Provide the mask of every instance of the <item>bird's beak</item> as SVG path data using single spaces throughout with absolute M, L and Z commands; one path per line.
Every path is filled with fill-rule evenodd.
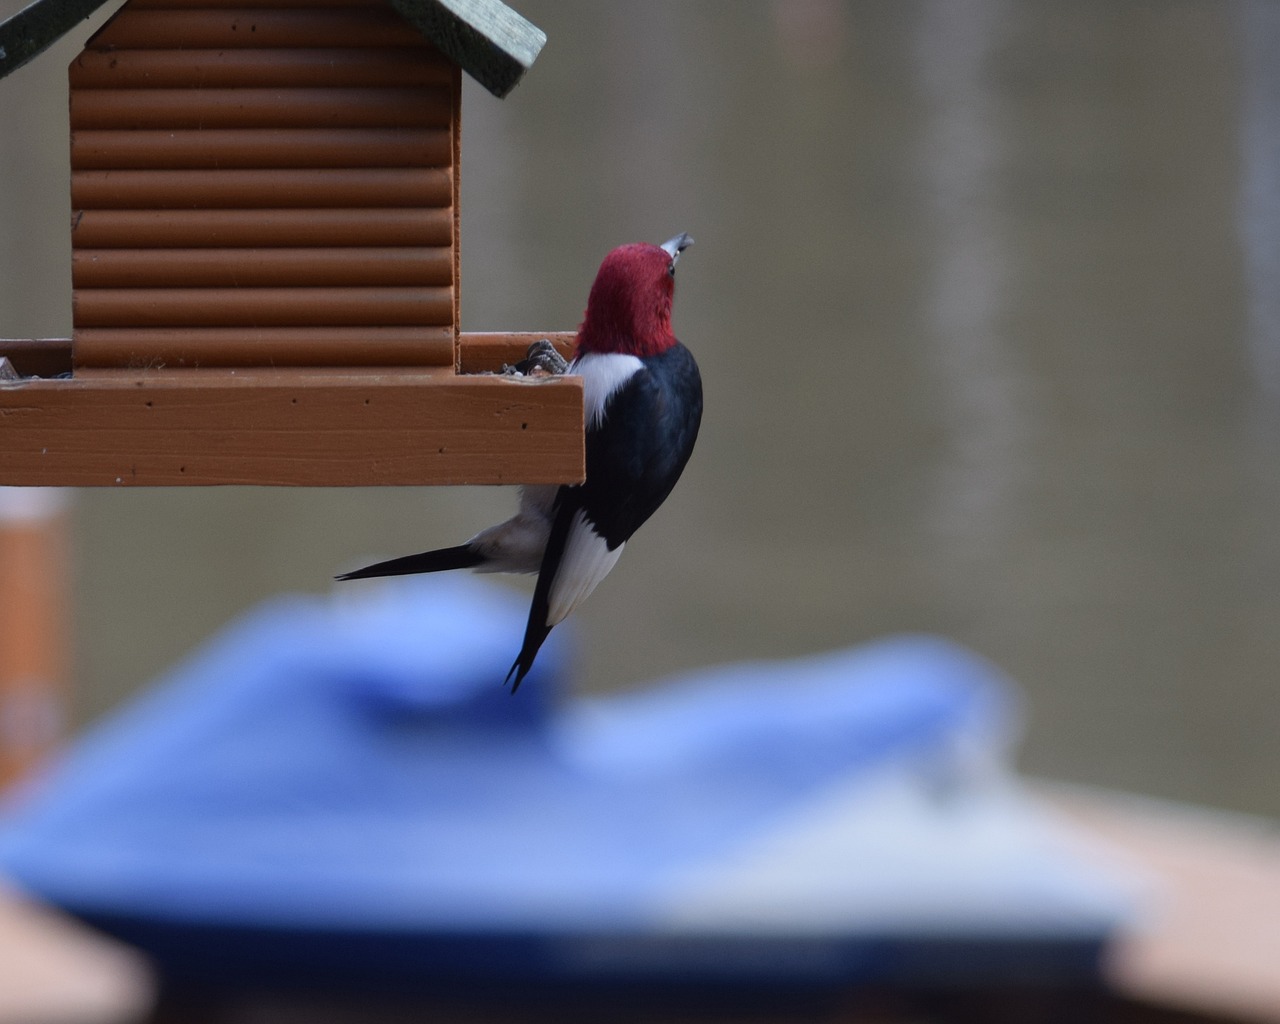
M 671 256 L 673 265 L 678 259 L 681 252 L 685 249 L 694 244 L 694 240 L 688 233 L 681 233 L 659 246 Z

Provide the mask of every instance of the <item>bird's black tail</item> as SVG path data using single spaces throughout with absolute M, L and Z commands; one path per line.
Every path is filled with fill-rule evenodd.
M 335 577 L 338 581 L 434 572 L 473 567 L 479 564 L 485 559 L 467 544 L 455 546 L 401 557 L 373 564 Z
M 557 500 L 555 515 L 543 556 L 531 604 L 522 647 L 506 678 L 513 695 L 531 669 L 538 652 L 553 628 L 548 622 L 550 611 L 550 595 L 565 548 L 573 518 L 580 504 L 564 495 L 565 489 L 561 488 L 561 496 Z
M 521 651 L 509 671 L 505 681 L 511 683 L 511 693 L 514 694 L 531 668 L 539 650 L 551 631 L 551 627 L 544 624 L 538 624 L 531 620 L 527 628 Z

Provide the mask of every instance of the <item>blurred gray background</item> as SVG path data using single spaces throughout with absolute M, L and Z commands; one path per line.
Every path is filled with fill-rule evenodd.
M 1032 772 L 1280 815 L 1280 7 L 1272 3 L 754 0 L 750 2 L 512 0 L 551 40 L 523 85 L 501 103 L 469 83 L 463 117 L 463 327 L 469 330 L 575 328 L 598 261 L 614 244 L 690 231 L 698 242 L 681 263 L 674 325 L 703 366 L 707 407 L 700 444 L 680 486 L 577 617 L 580 689 L 628 688 L 670 671 L 733 659 L 799 655 L 901 631 L 938 631 L 972 646 L 1009 672 L 1028 694 L 1028 728 L 1019 763 Z M 85 490 L 73 507 L 77 720 L 95 718 L 253 602 L 282 590 L 326 592 L 332 572 L 367 560 L 459 541 L 513 509 L 514 492 L 488 489 L 289 490 L 282 489 Z M 66 337 L 70 331 L 65 67 L 99 18 L 0 86 L 0 336 Z

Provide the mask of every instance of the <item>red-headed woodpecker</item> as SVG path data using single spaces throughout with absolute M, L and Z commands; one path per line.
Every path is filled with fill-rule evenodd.
M 578 485 L 524 487 L 518 512 L 511 519 L 479 533 L 465 544 L 384 561 L 338 577 L 343 580 L 471 568 L 479 572 L 538 572 L 538 577 L 522 647 L 507 677 L 514 692 L 528 672 L 551 629 L 569 615 L 614 567 L 628 538 L 657 510 L 676 484 L 693 450 L 702 414 L 701 378 L 694 357 L 674 336 L 670 323 L 676 263 L 693 239 L 682 233 L 660 246 L 638 243 L 621 246 L 606 255 L 595 278 L 567 373 L 584 378 L 586 480 Z

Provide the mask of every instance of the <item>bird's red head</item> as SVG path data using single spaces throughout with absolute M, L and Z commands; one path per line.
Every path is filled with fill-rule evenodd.
M 687 234 L 682 234 L 660 246 L 643 243 L 623 245 L 610 252 L 602 262 L 590 292 L 586 313 L 577 337 L 576 354 L 595 353 L 621 353 L 643 357 L 661 353 L 677 343 L 670 324 L 675 266 L 681 252 L 694 242 Z

